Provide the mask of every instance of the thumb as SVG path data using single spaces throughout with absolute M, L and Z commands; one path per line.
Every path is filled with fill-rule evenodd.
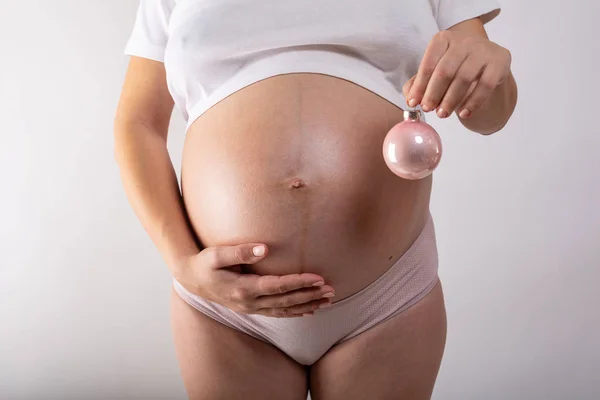
M 230 246 L 220 246 L 210 247 L 204 250 L 208 266 L 214 269 L 229 267 L 241 264 L 254 264 L 263 259 L 267 253 L 267 246 L 260 243 L 249 243 Z

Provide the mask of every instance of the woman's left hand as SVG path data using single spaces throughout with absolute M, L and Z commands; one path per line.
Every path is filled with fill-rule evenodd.
M 437 33 L 429 43 L 418 71 L 403 87 L 403 91 L 409 106 L 414 107 L 420 103 L 425 112 L 437 109 L 437 115 L 441 118 L 446 118 L 456 110 L 461 118 L 466 118 L 483 105 L 491 96 L 497 86 L 501 84 L 510 76 L 511 54 L 509 50 L 483 37 L 459 31 L 444 30 Z

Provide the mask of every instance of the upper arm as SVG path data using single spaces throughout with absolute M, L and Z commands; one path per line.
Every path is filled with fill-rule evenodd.
M 168 39 L 168 28 L 170 16 L 174 5 L 174 0 L 140 0 L 134 25 L 125 49 L 125 53 L 131 56 L 116 115 L 116 124 L 140 123 L 157 131 L 166 136 L 174 105 L 173 100 L 168 90 L 164 65 L 164 54 Z
M 131 56 L 116 113 L 115 124 L 141 124 L 162 134 L 166 137 L 170 120 L 174 106 L 174 102 L 168 90 L 164 65 L 162 62 L 135 56 Z

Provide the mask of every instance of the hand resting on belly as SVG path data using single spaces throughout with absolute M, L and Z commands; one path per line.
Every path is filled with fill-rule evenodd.
M 262 244 L 253 243 L 233 246 L 217 246 L 205 248 L 197 255 L 189 258 L 186 265 L 180 269 L 180 275 L 175 277 L 189 292 L 227 307 L 236 312 L 251 314 L 258 314 L 273 317 L 299 317 L 312 314 L 315 310 L 330 304 L 329 298 L 334 296 L 333 287 L 324 284 L 323 278 L 318 275 L 307 273 L 278 276 L 270 275 L 263 276 L 242 273 L 240 264 L 250 265 L 260 261 L 268 254 L 268 248 Z

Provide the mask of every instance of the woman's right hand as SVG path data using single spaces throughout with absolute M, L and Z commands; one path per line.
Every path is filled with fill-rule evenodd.
M 188 291 L 205 299 L 222 305 L 236 312 L 282 318 L 297 317 L 312 313 L 324 304 L 331 304 L 330 299 L 334 294 L 333 287 L 324 284 L 324 279 L 319 275 L 308 273 L 281 275 L 268 275 L 246 274 L 241 272 L 241 264 L 255 264 L 267 256 L 267 246 L 263 244 L 242 244 L 231 246 L 218 246 L 205 248 L 200 253 L 186 259 L 177 270 L 176 279 Z M 263 248 L 262 254 L 257 250 Z M 259 252 L 254 254 L 253 249 Z

